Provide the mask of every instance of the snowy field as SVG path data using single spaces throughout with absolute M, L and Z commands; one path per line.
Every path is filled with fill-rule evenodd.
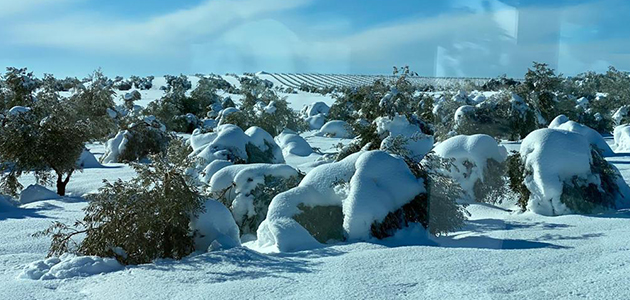
M 606 214 L 547 217 L 528 212 L 520 213 L 514 203 L 504 203 L 499 207 L 483 204 L 472 204 L 467 207 L 469 215 L 464 228 L 447 236 L 427 238 L 416 228 L 401 230 L 396 236 L 379 241 L 337 244 L 306 251 L 283 253 L 270 253 L 268 249 L 259 249 L 254 242 L 245 243 L 243 247 L 205 253 L 196 253 L 180 261 L 161 260 L 145 265 L 123 267 L 111 260 L 64 257 L 59 260 L 45 260 L 50 239 L 30 237 L 34 232 L 45 229 L 54 221 L 69 223 L 82 217 L 82 209 L 87 204 L 79 196 L 98 190 L 103 180 L 132 179 L 136 174 L 127 164 L 105 164 L 96 168 L 87 168 L 73 177 L 68 186 L 68 198 L 37 201 L 16 208 L 0 205 L 0 299 L 291 299 L 553 299 L 630 299 L 630 241 L 630 211 L 626 210 Z M 285 155 L 286 164 L 307 173 L 322 162 L 317 160 L 324 154 L 337 152 L 336 144 L 349 144 L 349 139 L 323 137 L 312 131 L 300 134 L 310 146 L 320 150 L 307 156 Z M 295 111 L 318 100 L 330 105 L 334 100 L 328 96 L 301 92 L 296 94 L 284 94 Z M 630 182 L 630 153 L 618 153 L 606 159 L 618 168 L 626 182 Z M 163 93 L 155 88 L 142 92 L 142 99 L 135 104 L 145 106 Z M 106 149 L 103 144 L 91 144 L 88 148 L 98 159 Z M 519 150 L 520 142 L 503 142 L 507 150 Z M 20 179 L 25 186 L 34 182 L 33 178 L 26 176 Z M 611 147 L 613 138 L 606 138 Z

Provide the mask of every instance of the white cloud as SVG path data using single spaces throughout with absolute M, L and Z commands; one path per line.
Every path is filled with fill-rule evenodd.
M 174 12 L 144 20 L 117 20 L 91 12 L 79 12 L 50 20 L 31 20 L 7 26 L 9 35 L 9 43 L 20 46 L 45 47 L 73 50 L 80 50 L 131 55 L 176 55 L 184 53 L 190 44 L 207 39 L 213 35 L 245 21 L 269 13 L 282 11 L 305 5 L 309 0 L 286 1 L 278 0 L 244 0 L 238 1 L 214 0 L 205 2 L 195 7 Z

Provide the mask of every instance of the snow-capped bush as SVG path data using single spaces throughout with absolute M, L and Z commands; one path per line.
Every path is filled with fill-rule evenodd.
M 231 211 L 242 235 L 254 235 L 260 224 L 265 218 L 269 204 L 276 195 L 296 186 L 300 180 L 299 173 L 290 166 L 282 164 L 243 164 L 227 166 L 214 173 L 209 183 L 211 194 L 228 207 Z
M 497 202 L 502 190 L 506 184 L 503 177 L 505 173 L 505 168 L 504 163 L 507 158 L 507 150 L 502 146 L 498 145 L 495 139 L 487 135 L 478 134 L 469 136 L 462 135 L 450 138 L 440 143 L 433 149 L 436 155 L 448 159 L 453 159 L 453 166 L 447 170 L 444 170 L 445 174 L 457 180 L 465 192 L 476 201 L 485 202 Z
M 601 135 L 596 131 L 586 126 L 573 121 L 570 121 L 569 118 L 564 115 L 559 115 L 551 122 L 548 128 L 555 129 L 565 130 L 577 133 L 585 137 L 593 147 L 594 147 L 599 151 L 601 155 L 606 157 L 610 156 L 614 156 L 614 153 Z
M 630 105 L 624 105 L 617 109 L 615 113 L 613 114 L 612 118 L 616 126 L 628 123 L 630 120 Z
M 202 212 L 205 200 L 187 175 L 187 171 L 192 165 L 192 161 L 187 158 L 188 147 L 178 140 L 173 140 L 166 154 L 151 156 L 152 164 L 134 164 L 133 167 L 139 176 L 127 182 L 120 180 L 112 183 L 106 181 L 96 194 L 88 195 L 88 205 L 84 208 L 85 216 L 72 227 L 57 221 L 47 229 L 36 234 L 36 236 L 50 236 L 52 240 L 48 256 L 55 256 L 67 253 L 82 255 L 116 258 L 121 264 L 137 264 L 148 263 L 159 258 L 171 258 L 180 259 L 195 251 L 195 242 L 193 232 L 190 227 L 190 222 Z M 84 234 L 84 239 L 73 240 Z
M 615 151 L 618 152 L 629 152 L 630 150 L 630 125 L 622 125 L 615 127 L 614 132 Z
M 397 115 L 393 118 L 387 117 L 380 117 L 375 120 L 376 128 L 377 133 L 382 140 L 380 146 L 380 150 L 393 150 L 399 140 L 402 144 L 396 153 L 420 161 L 426 154 L 430 152 L 433 147 L 434 141 L 433 136 L 428 135 L 423 133 L 418 125 L 410 123 L 405 116 Z
M 273 164 L 284 163 L 284 159 L 282 151 L 271 136 L 261 128 L 253 127 L 244 132 L 240 127 L 230 124 L 225 124 L 217 127 L 214 132 L 203 133 L 199 130 L 195 130 L 191 136 L 189 142 L 193 150 L 191 156 L 200 160 L 197 167 L 198 170 L 205 170 L 200 175 L 201 182 L 207 182 L 210 178 L 207 173 L 207 169 L 212 162 L 218 160 L 237 164 L 248 163 L 271 163 Z
M 352 128 L 347 122 L 337 120 L 333 120 L 328 122 L 322 126 L 319 130 L 317 134 L 319 136 L 333 137 L 340 138 L 353 138 L 354 136 L 352 133 Z
M 317 130 L 321 128 L 325 124 L 326 118 L 330 110 L 329 106 L 323 102 L 316 102 L 306 106 L 302 109 L 301 114 L 302 116 L 309 125 L 311 130 Z
M 224 205 L 217 201 L 212 199 L 207 199 L 203 207 L 203 212 L 191 220 L 191 229 L 195 234 L 195 249 L 198 251 L 209 251 L 237 247 L 241 245 L 239 229 L 235 222 L 231 213 Z
M 524 139 L 520 151 L 521 162 L 524 172 L 524 183 L 531 194 L 525 208 L 542 215 L 559 215 L 571 213 L 589 213 L 599 209 L 619 207 L 623 205 L 622 199 L 627 196 L 627 186 L 621 178 L 617 169 L 602 158 L 583 135 L 569 131 L 554 129 L 540 129 L 533 132 Z
M 297 134 L 288 131 L 284 131 L 274 139 L 278 145 L 282 150 L 285 157 L 289 155 L 307 156 L 313 153 L 313 149 L 306 140 Z
M 421 223 L 426 229 L 430 214 L 425 180 L 414 175 L 404 160 L 381 151 L 368 151 L 355 153 L 338 162 L 318 166 L 306 175 L 297 187 L 275 196 L 270 205 L 266 220 L 258 228 L 258 245 L 264 247 L 274 247 L 280 251 L 292 251 L 316 247 L 322 243 L 344 240 L 358 241 L 389 236 L 396 230 L 406 226 L 411 223 Z M 462 214 L 458 216 L 456 206 L 452 206 L 455 211 L 449 211 L 451 223 L 443 228 L 461 225 Z
M 173 136 L 165 131 L 163 124 L 151 117 L 147 117 L 142 120 L 134 124 L 130 124 L 127 129 L 119 132 L 115 136 L 106 142 L 106 151 L 100 160 L 104 163 L 110 163 L 131 162 L 141 160 L 152 154 L 156 154 L 165 152 Z

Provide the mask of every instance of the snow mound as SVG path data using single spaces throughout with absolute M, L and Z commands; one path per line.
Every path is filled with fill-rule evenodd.
M 316 136 L 323 136 L 341 138 L 352 138 L 354 137 L 351 131 L 351 126 L 347 123 L 343 121 L 338 120 L 334 120 L 328 122 L 321 127 Z
M 270 204 L 266 219 L 258 229 L 258 246 L 265 248 L 269 247 L 278 251 L 294 251 L 318 247 L 323 242 L 333 239 L 366 240 L 370 239 L 370 228 L 373 223 L 382 221 L 388 214 L 402 207 L 420 193 L 425 192 L 422 180 L 416 179 L 403 160 L 382 151 L 356 152 L 341 161 L 319 166 L 309 172 L 297 187 L 276 196 Z M 325 212 L 316 214 L 312 212 Z
M 84 149 L 78 161 L 77 160 L 77 165 L 82 168 L 101 168 L 102 166 L 95 157 L 89 150 L 85 149 Z
M 326 116 L 322 114 L 317 114 L 319 115 L 312 116 L 305 118 L 305 121 L 309 124 L 309 128 L 312 130 L 318 130 L 322 128 L 326 122 Z
M 261 162 L 270 163 L 284 163 L 284 158 L 281 150 L 269 133 L 258 127 L 252 127 L 244 132 L 240 127 L 230 124 L 225 124 L 217 127 L 214 132 L 206 133 L 202 133 L 198 130 L 195 130 L 189 139 L 189 143 L 193 149 L 191 156 L 196 157 L 202 161 L 197 167 L 201 170 L 207 167 L 210 163 L 216 160 L 235 162 L 239 161 L 251 163 Z M 205 181 L 209 178 L 207 175 Z
M 630 113 L 630 105 L 625 105 L 621 107 L 613 114 L 612 118 L 616 125 L 622 125 L 623 119 L 628 117 Z
M 25 267 L 19 277 L 23 279 L 43 280 L 56 279 L 65 279 L 77 277 L 85 277 L 93 275 L 118 271 L 124 269 L 124 266 L 119 263 L 116 259 L 110 258 L 104 258 L 93 256 L 78 256 L 65 254 L 58 258 L 54 257 L 34 262 Z
M 440 143 L 433 149 L 436 155 L 445 158 L 452 158 L 456 160 L 453 163 L 455 168 L 451 168 L 450 172 L 447 172 L 449 176 L 457 180 L 468 195 L 473 195 L 474 184 L 478 181 L 484 182 L 484 171 L 487 167 L 488 160 L 491 159 L 499 163 L 504 162 L 507 158 L 507 151 L 504 147 L 499 145 L 495 139 L 488 135 L 480 134 L 467 136 L 463 135 L 455 136 Z
M 306 140 L 297 134 L 289 132 L 283 132 L 274 138 L 276 142 L 283 151 L 284 156 L 292 155 L 303 156 L 307 156 L 314 152 L 313 150 Z
M 386 117 L 379 117 L 374 121 L 377 127 L 377 132 L 383 139 L 380 148 L 384 150 L 389 148 L 396 138 L 402 138 L 406 140 L 405 148 L 410 156 L 419 160 L 423 158 L 433 148 L 434 140 L 433 136 L 422 133 L 420 127 L 417 125 L 409 123 L 409 122 L 405 116 L 398 115 L 392 118 Z
M 236 222 L 242 230 L 244 234 L 250 234 L 255 233 L 258 224 L 248 227 L 244 226 L 246 220 L 251 219 L 255 219 L 257 215 L 262 215 L 258 221 L 262 221 L 266 212 L 267 204 L 257 203 L 252 191 L 260 185 L 265 185 L 267 176 L 286 179 L 298 175 L 298 172 L 289 165 L 281 164 L 238 164 L 224 167 L 213 175 L 209 183 L 211 193 L 218 196 L 221 195 L 227 203 L 231 203 L 230 208 Z
M 614 140 L 616 149 L 614 149 L 618 152 L 630 152 L 630 125 L 621 125 L 614 128 Z
M 106 143 L 106 151 L 101 159 L 103 163 L 114 163 L 118 162 L 118 158 L 120 154 L 124 151 L 128 142 L 128 137 L 130 133 L 128 130 L 117 132 L 116 136 L 110 139 Z
M 565 130 L 577 133 L 583 136 L 588 140 L 591 145 L 598 148 L 601 154 L 606 157 L 614 156 L 614 153 L 610 147 L 599 133 L 593 129 L 589 127 L 573 121 L 570 121 L 567 117 L 563 115 L 559 115 L 551 122 L 548 128 L 555 129 Z
M 469 114 L 474 113 L 475 109 L 475 107 L 470 105 L 464 105 L 459 107 L 456 111 L 454 115 L 454 118 L 455 124 L 459 125 Z
M 570 213 L 565 204 L 560 201 L 563 190 L 563 184 L 565 180 L 570 180 L 574 175 L 590 181 L 596 181 L 591 172 L 591 149 L 589 143 L 584 136 L 570 131 L 554 129 L 539 129 L 531 133 L 523 140 L 520 150 L 521 157 L 524 161 L 526 170 L 532 171 L 526 178 L 525 184 L 531 193 L 527 208 L 536 213 L 544 215 L 556 215 Z
M 305 117 L 310 117 L 315 116 L 321 114 L 326 115 L 330 112 L 330 108 L 326 103 L 319 101 L 306 106 L 302 109 L 302 110 L 301 114 Z
M 26 204 L 38 201 L 60 199 L 61 197 L 56 193 L 50 190 L 43 186 L 34 184 L 35 185 L 30 185 L 20 193 L 19 202 L 21 204 Z
M 209 198 L 205 203 L 204 208 L 204 212 L 191 221 L 191 229 L 197 233 L 195 240 L 195 249 L 198 251 L 208 251 L 231 248 L 240 246 L 240 235 L 239 230 L 230 211 L 224 205 L 217 201 Z

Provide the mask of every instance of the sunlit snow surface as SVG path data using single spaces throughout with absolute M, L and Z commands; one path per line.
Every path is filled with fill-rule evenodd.
M 130 179 L 136 174 L 125 164 L 106 164 L 101 168 L 89 168 L 74 176 L 68 185 L 69 197 L 58 200 L 38 201 L 14 208 L 0 202 L 0 299 L 348 299 L 630 299 L 630 211 L 620 211 L 603 215 L 546 217 L 529 213 L 516 213 L 508 202 L 500 208 L 475 203 L 467 208 L 470 213 L 465 228 L 446 237 L 434 238 L 429 242 L 422 237 L 422 230 L 407 229 L 389 240 L 335 245 L 302 252 L 275 254 L 258 252 L 251 243 L 232 249 L 192 255 L 180 261 L 160 260 L 148 265 L 121 267 L 107 261 L 66 257 L 60 261 L 44 261 L 49 243 L 48 239 L 30 237 L 32 233 L 47 228 L 53 220 L 69 223 L 83 216 L 81 210 L 87 203 L 76 197 L 98 190 L 103 180 Z M 287 163 L 305 172 L 324 162 L 322 155 L 335 152 L 337 143 L 348 144 L 348 139 L 322 137 L 308 131 L 301 136 L 318 151 L 307 156 L 287 155 L 285 159 Z M 606 158 L 620 170 L 626 181 L 630 181 L 630 152 Z M 322 100 L 322 96 L 298 96 L 293 99 L 307 104 Z M 104 153 L 103 145 L 95 144 L 87 147 L 98 157 Z M 519 150 L 519 143 L 502 143 L 509 150 Z M 29 279 L 28 270 L 33 274 L 51 274 L 40 279 Z M 35 182 L 33 178 L 26 176 L 21 182 L 26 186 Z M 607 143 L 613 146 L 613 138 L 606 138 Z

